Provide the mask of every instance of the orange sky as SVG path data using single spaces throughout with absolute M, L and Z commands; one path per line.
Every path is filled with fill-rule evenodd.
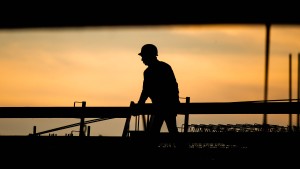
M 86 101 L 88 106 L 129 106 L 130 101 L 137 101 L 142 87 L 143 73 L 145 66 L 138 55 L 142 45 L 146 43 L 153 43 L 158 47 L 159 53 L 158 59 L 167 62 L 173 67 L 179 86 L 181 97 L 190 96 L 192 102 L 221 102 L 263 100 L 264 86 L 265 54 L 265 27 L 261 25 L 199 25 L 179 26 L 125 27 L 111 27 L 44 29 L 30 29 L 0 30 L 0 106 L 73 106 L 74 101 Z M 300 27 L 273 25 L 271 29 L 269 89 L 268 99 L 288 99 L 288 56 L 291 52 L 293 58 L 293 98 L 296 98 L 297 86 L 297 56 L 300 51 Z M 39 131 L 45 130 L 76 122 L 76 119 L 0 119 L 0 134 L 27 134 L 31 132 L 34 124 Z M 261 123 L 262 115 L 198 115 L 190 119 L 192 123 L 216 124 L 221 123 Z M 92 135 L 117 135 L 121 134 L 125 119 L 116 119 L 92 124 Z M 268 122 L 283 125 L 288 123 L 287 115 L 270 115 Z M 178 125 L 182 125 L 182 118 L 178 116 Z M 67 133 L 71 131 L 61 131 L 60 134 Z

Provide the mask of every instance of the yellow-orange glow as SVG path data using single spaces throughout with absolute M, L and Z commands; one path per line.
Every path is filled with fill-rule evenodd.
M 144 43 L 153 43 L 158 47 L 159 53 L 158 59 L 167 62 L 172 66 L 178 81 L 181 97 L 191 97 L 191 102 L 221 102 L 263 100 L 264 96 L 265 60 L 265 38 L 266 28 L 262 25 L 199 25 L 179 26 L 121 27 L 112 27 L 65 29 L 36 29 L 0 30 L 0 106 L 73 106 L 74 101 L 86 101 L 88 106 L 129 106 L 130 101 L 137 101 L 141 91 L 143 78 L 143 72 L 146 67 L 137 54 Z M 300 26 L 281 26 L 273 25 L 271 29 L 269 83 L 269 92 L 268 99 L 288 99 L 288 54 L 293 54 L 293 98 L 296 98 L 297 88 L 297 61 L 300 50 Z M 44 130 L 79 121 L 76 119 L 55 119 L 50 122 L 44 119 L 0 119 L 0 134 L 27 134 L 31 132 L 33 125 L 37 125 L 38 130 Z M 198 115 L 191 118 L 191 123 L 203 123 L 207 124 L 220 123 L 262 123 L 262 115 Z M 92 135 L 121 135 L 124 119 L 93 123 Z M 288 122 L 287 115 L 269 115 L 269 122 L 285 126 Z M 183 123 L 182 117 L 178 117 L 178 126 Z

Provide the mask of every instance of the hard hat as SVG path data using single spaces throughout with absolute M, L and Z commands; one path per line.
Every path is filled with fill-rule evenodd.
M 158 51 L 156 46 L 152 44 L 146 44 L 141 48 L 141 52 L 137 55 L 144 56 L 142 55 L 147 55 L 158 56 Z

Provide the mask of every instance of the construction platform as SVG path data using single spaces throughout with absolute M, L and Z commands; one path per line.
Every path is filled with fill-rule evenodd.
M 0 140 L 2 159 L 3 162 L 20 162 L 24 163 L 33 162 L 33 163 L 40 162 L 44 164 L 51 163 L 68 164 L 73 165 L 80 162 L 85 163 L 89 163 L 115 161 L 111 165 L 132 163 L 134 161 L 145 164 L 150 162 L 155 163 L 166 164 L 171 161 L 173 165 L 183 165 L 187 163 L 190 165 L 196 165 L 200 162 L 207 162 L 209 163 L 218 161 L 234 163 L 235 162 L 272 162 L 276 161 L 283 162 L 289 161 L 291 162 L 299 159 L 300 141 L 300 132 L 282 132 L 266 133 L 242 132 L 238 133 L 234 132 L 230 133 L 220 132 L 207 132 L 205 133 L 181 133 L 176 140 L 185 143 L 185 147 L 178 147 L 174 146 L 174 140 L 171 140 L 167 133 L 162 133 L 160 139 L 160 143 L 157 147 L 149 146 L 153 140 L 146 136 L 140 133 L 135 133 L 130 137 L 118 137 L 96 136 L 83 137 L 73 136 L 1 136 Z
M 210 125 L 196 124 L 189 124 L 189 114 L 259 114 L 263 113 L 270 114 L 298 114 L 300 110 L 299 102 L 282 102 L 278 103 L 250 102 L 245 102 L 241 103 L 190 103 L 182 104 L 178 110 L 180 114 L 185 116 L 183 129 L 176 138 L 172 137 L 167 133 L 161 133 L 158 146 L 152 146 L 154 140 L 142 131 L 133 131 L 129 128 L 131 119 L 156 111 L 150 105 L 146 105 L 143 110 L 133 105 L 126 107 L 21 107 L 0 107 L 0 118 L 75 118 L 80 119 L 80 123 L 72 124 L 71 127 L 79 126 L 80 136 L 42 136 L 46 132 L 63 129 L 61 127 L 45 131 L 41 133 L 34 131 L 31 135 L 21 136 L 0 136 L 1 161 L 3 165 L 20 165 L 29 168 L 35 167 L 39 168 L 46 165 L 53 167 L 87 167 L 91 166 L 126 167 L 140 166 L 137 168 L 150 167 L 192 167 L 202 164 L 223 164 L 221 165 L 230 164 L 230 166 L 241 163 L 249 165 L 256 164 L 256 167 L 263 163 L 268 165 L 281 163 L 286 166 L 297 164 L 299 158 L 300 146 L 300 134 L 299 126 L 284 127 L 275 125 L 263 124 Z M 122 136 L 96 136 L 84 135 L 84 126 L 91 121 L 86 121 L 85 118 L 96 118 L 95 121 L 100 121 L 104 119 L 119 118 L 126 118 Z M 147 122 L 146 118 L 142 118 L 143 124 L 147 126 Z M 176 146 L 179 142 L 181 146 Z

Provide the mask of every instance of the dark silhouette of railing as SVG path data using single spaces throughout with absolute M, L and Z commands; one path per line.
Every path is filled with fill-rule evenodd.
M 28 152 L 33 152 L 36 158 L 43 159 L 46 157 L 49 159 L 53 158 L 50 154 L 54 152 L 57 159 L 80 159 L 91 160 L 95 156 L 89 155 L 96 152 L 101 154 L 106 159 L 114 158 L 128 160 L 133 158 L 127 154 L 131 152 L 136 155 L 135 160 L 140 160 L 153 159 L 152 154 L 158 158 L 165 159 L 165 153 L 170 160 L 184 160 L 185 162 L 202 160 L 242 160 L 254 158 L 251 154 L 256 153 L 255 157 L 263 161 L 279 159 L 278 154 L 283 154 L 284 160 L 296 159 L 296 156 L 286 156 L 286 154 L 292 153 L 298 153 L 300 149 L 299 143 L 300 139 L 300 133 L 298 129 L 292 132 L 285 127 L 268 124 L 267 130 L 263 130 L 264 125 L 260 124 L 210 124 L 206 125 L 202 124 L 182 124 L 182 130 L 177 139 L 186 146 L 183 151 L 175 146 L 171 137 L 162 131 L 158 147 L 154 149 L 148 148 L 152 138 L 145 137 L 145 131 L 129 131 L 129 124 L 132 117 L 152 115 L 158 109 L 151 104 L 147 104 L 140 106 L 131 101 L 130 106 L 120 107 L 0 107 L 0 118 L 76 118 L 80 120 L 87 118 L 96 118 L 96 119 L 84 121 L 84 124 L 101 121 L 105 119 L 120 118 L 126 119 L 122 137 L 66 137 L 58 137 L 54 135 L 50 137 L 37 136 L 50 131 L 55 131 L 77 126 L 80 126 L 81 122 L 40 132 L 35 132 L 35 136 L 30 136 L 22 137 L 18 136 L 10 137 L 1 136 L 0 140 L 5 153 L 17 152 L 19 158 L 28 158 Z M 177 109 L 171 109 L 186 118 L 190 115 L 195 114 L 284 114 L 298 114 L 300 111 L 300 102 L 288 102 L 280 100 L 281 101 L 270 101 L 266 102 L 256 101 L 235 102 L 181 103 Z M 76 130 L 72 130 L 72 132 L 81 132 Z M 189 122 L 185 118 L 184 122 Z
M 59 127 L 43 131 L 39 132 L 33 132 L 32 136 L 33 135 L 37 135 L 37 136 L 48 133 L 52 132 L 66 129 L 79 126 L 83 123 L 80 122 L 79 123 L 75 123 Z M 112 118 L 98 118 L 96 119 L 95 119 L 84 121 L 84 126 L 81 130 L 81 127 L 78 132 L 82 131 L 84 131 L 80 133 L 86 133 L 84 132 L 87 128 L 86 125 L 92 123 L 98 122 L 111 119 Z M 88 135 L 89 137 L 89 134 L 85 134 L 83 135 Z M 87 133 L 89 133 L 88 131 Z
M 127 120 L 124 127 L 123 136 L 127 136 L 129 130 L 130 116 L 150 115 L 158 110 L 151 103 L 139 106 L 133 102 L 131 102 L 130 106 L 126 107 L 0 107 L 0 118 L 76 118 L 81 119 L 81 122 L 36 133 L 38 135 L 45 133 L 64 129 L 77 126 L 79 125 L 91 123 L 114 118 L 126 118 Z M 271 100 L 267 102 L 259 101 L 224 102 L 190 103 L 191 102 L 181 103 L 176 109 L 170 110 L 185 116 L 185 123 L 183 124 L 184 132 L 188 132 L 189 128 L 188 119 L 190 114 L 299 114 L 300 110 L 300 102 L 286 102 L 286 100 Z M 82 122 L 83 118 L 98 118 L 93 120 Z M 299 130 L 299 126 L 295 127 Z M 80 131 L 84 129 L 81 127 Z
M 261 124 L 256 124 L 258 123 L 253 124 L 249 124 L 245 123 L 246 124 L 192 124 L 188 125 L 188 132 L 195 132 L 193 133 L 202 132 L 262 132 L 264 128 L 265 127 Z M 288 126 L 284 126 L 268 124 L 267 127 L 267 132 L 290 132 L 289 128 Z M 294 128 L 295 129 L 291 131 L 297 131 L 296 128 L 296 126 L 293 126 Z

